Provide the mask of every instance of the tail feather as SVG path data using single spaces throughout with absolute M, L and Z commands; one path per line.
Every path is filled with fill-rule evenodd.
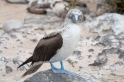
M 32 62 L 32 56 L 29 58 L 19 66 L 17 67 L 19 68 L 24 65 L 30 62 Z
M 41 67 L 43 63 L 36 65 L 32 67 L 23 74 L 22 77 L 26 77 L 24 76 L 31 74 L 35 72 Z

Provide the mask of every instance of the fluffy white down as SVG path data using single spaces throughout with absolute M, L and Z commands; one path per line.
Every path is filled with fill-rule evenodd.
M 64 32 L 62 34 L 63 41 L 63 45 L 58 51 L 56 55 L 52 57 L 50 61 L 53 62 L 57 62 L 63 60 L 64 60 L 70 56 L 74 50 L 80 39 L 80 26 L 79 26 L 75 24 L 70 24 L 66 27 L 70 27 L 71 28 L 66 28 Z

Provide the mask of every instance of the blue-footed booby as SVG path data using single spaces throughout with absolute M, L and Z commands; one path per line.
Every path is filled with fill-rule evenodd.
M 64 73 L 72 75 L 76 75 L 74 74 L 76 73 L 70 72 L 64 69 L 63 63 L 62 61 L 69 57 L 73 52 L 75 48 L 79 41 L 80 37 L 80 23 L 84 22 L 83 21 L 83 15 L 81 11 L 77 9 L 71 9 L 67 14 L 64 20 L 64 21 L 61 26 L 61 29 L 56 31 L 55 32 L 50 34 L 49 36 L 45 36 L 45 37 L 41 39 L 35 48 L 32 56 L 28 58 L 25 62 L 22 63 L 19 67 L 23 66 L 23 65 L 28 63 L 31 62 L 32 67 L 23 74 L 22 77 L 26 76 L 27 75 L 31 74 L 35 72 L 41 67 L 43 63 L 48 62 L 46 61 L 50 62 L 51 67 L 53 71 L 53 72 L 58 73 Z M 60 62 L 61 68 L 57 68 L 52 64 L 55 62 Z

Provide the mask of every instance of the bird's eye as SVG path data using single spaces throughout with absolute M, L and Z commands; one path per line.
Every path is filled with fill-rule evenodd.
M 83 19 L 82 15 L 79 16 L 79 21 L 82 21 Z
M 71 15 L 73 14 L 69 15 L 69 19 L 72 18 L 73 15 Z

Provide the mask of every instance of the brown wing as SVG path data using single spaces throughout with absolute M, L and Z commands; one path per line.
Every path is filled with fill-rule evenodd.
M 41 39 L 35 48 L 33 55 L 20 65 L 18 68 L 30 62 L 32 62 L 32 64 L 31 64 L 32 66 L 35 62 L 42 61 L 48 61 L 55 55 L 57 50 L 61 48 L 63 43 L 62 37 L 59 33 L 54 35 L 53 35 L 49 37 L 44 37 L 46 38 Z M 22 76 L 23 77 L 27 75 L 31 74 L 35 72 L 41 67 L 43 63 L 37 65 L 35 65 L 25 72 Z
M 63 42 L 61 34 L 57 33 L 56 35 L 49 37 L 48 37 L 41 39 L 35 48 L 33 55 L 32 61 L 34 61 L 32 63 L 40 61 L 49 61 L 56 53 L 56 51 L 62 47 Z

